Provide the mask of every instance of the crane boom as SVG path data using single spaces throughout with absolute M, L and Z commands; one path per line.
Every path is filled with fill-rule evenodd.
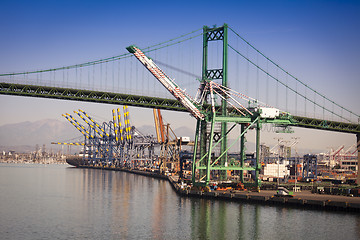
M 158 143 L 161 143 L 160 134 L 159 123 L 157 114 L 157 110 L 155 109 L 153 109 L 153 113 L 155 125 L 156 134 Z
M 99 129 L 105 134 L 109 137 L 109 134 L 105 132 L 105 130 L 93 119 L 85 112 L 83 110 L 79 109 L 79 111 L 85 115 L 92 123 L 94 123 L 95 126 Z M 98 132 L 97 130 L 96 132 Z
M 89 139 L 90 137 L 93 138 L 93 136 L 79 123 L 69 114 L 67 112 L 66 114 L 62 114 L 62 116 L 66 118 L 74 127 L 78 129 L 78 131 L 82 133 L 85 137 Z M 86 130 L 86 134 L 85 132 Z
M 190 111 L 190 112 L 195 118 L 203 120 L 205 116 L 200 111 L 196 105 L 187 97 L 182 89 L 178 87 L 176 83 L 167 76 L 156 64 L 143 53 L 140 49 L 133 45 L 126 48 L 129 52 L 133 54 L 152 74 L 178 101 L 186 108 Z
M 82 143 L 75 142 L 75 143 L 60 142 L 51 142 L 51 144 L 66 145 L 75 145 L 80 146 L 80 145 L 84 146 L 86 144 L 82 142 Z
M 90 126 L 90 128 L 94 129 L 95 132 L 101 136 L 99 137 L 103 137 L 103 135 L 93 126 L 95 125 L 93 125 L 84 118 L 79 112 L 75 111 L 72 111 L 75 113 L 84 121 Z
M 116 118 L 115 109 L 112 110 L 113 118 L 113 123 L 115 136 L 116 142 L 119 142 L 118 134 L 118 130 Z
M 124 142 L 123 133 L 123 131 L 121 121 L 121 117 L 120 110 L 121 109 L 117 108 L 117 113 L 118 129 L 119 133 L 121 142 L 122 143 Z
M 125 105 L 123 107 L 124 114 L 124 118 L 125 132 L 127 142 L 130 143 L 132 142 L 131 127 L 130 122 L 128 107 L 129 106 Z

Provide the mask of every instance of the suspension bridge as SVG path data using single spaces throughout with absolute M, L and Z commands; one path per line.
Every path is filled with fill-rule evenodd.
M 256 109 L 262 104 L 268 108 L 278 109 L 281 113 L 286 115 L 286 122 L 283 118 L 278 121 L 262 120 L 255 124 L 257 129 L 261 129 L 261 124 L 277 124 L 285 129 L 291 126 L 356 134 L 359 151 L 360 135 L 359 115 L 339 104 L 331 98 L 314 89 L 304 81 L 297 78 L 250 43 L 231 27 L 226 24 L 220 27 L 204 27 L 161 43 L 146 47 L 141 47 L 142 51 L 183 89 L 181 93 L 185 96 L 197 96 L 199 85 L 205 87 L 205 83 L 211 81 L 207 94 L 199 109 L 219 116 L 207 118 L 207 122 L 212 124 L 212 129 L 216 121 L 221 122 L 221 130 L 215 134 L 213 129 L 206 133 L 206 124 L 202 124 L 203 118 L 199 118 L 198 128 L 200 159 L 209 157 L 206 163 L 208 167 L 199 164 L 200 171 L 214 169 L 217 162 L 221 162 L 220 170 L 229 169 L 245 170 L 244 166 L 228 168 L 223 158 L 227 148 L 227 142 L 224 138 L 229 130 L 226 123 L 234 121 L 242 126 L 242 132 L 246 131 L 246 127 L 255 123 L 253 117 L 245 121 L 240 110 L 247 109 Z M 22 96 L 93 102 L 170 110 L 184 112 L 189 112 L 189 108 L 177 96 L 172 94 L 149 74 L 148 69 L 137 62 L 136 56 L 131 51 L 116 56 L 78 64 L 48 69 L 11 73 L 0 74 L 0 94 Z M 228 89 L 233 89 L 244 102 L 239 109 L 231 104 L 226 104 L 229 100 Z M 221 141 L 220 157 L 211 163 L 210 154 L 204 152 L 213 151 L 211 143 Z M 218 134 L 218 140 L 210 140 L 211 144 L 207 148 L 206 137 Z M 204 177 L 199 176 L 199 181 L 208 177 L 210 173 L 203 173 Z M 210 95 L 214 91 L 223 91 L 215 96 Z M 220 85 L 227 88 L 222 90 Z M 233 116 L 232 120 L 226 117 Z M 129 39 L 130 44 L 134 39 Z M 252 170 L 258 170 L 258 166 Z

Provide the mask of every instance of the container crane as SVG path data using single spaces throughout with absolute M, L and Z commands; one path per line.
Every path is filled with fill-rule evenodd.
M 130 124 L 130 119 L 129 115 L 128 106 L 126 105 L 123 106 L 124 116 L 124 124 L 125 128 L 126 142 L 127 140 L 128 144 L 131 144 L 132 142 L 132 128 Z
M 115 109 L 112 110 L 113 118 L 113 122 L 115 137 L 116 142 L 120 144 L 123 144 L 124 142 L 122 126 L 121 121 L 121 117 L 120 110 L 121 109 L 117 108 L 117 115 Z
M 94 136 L 90 134 L 90 132 L 85 129 L 77 120 L 73 118 L 70 114 L 66 113 L 67 114 L 62 114 L 62 116 L 66 118 L 74 127 L 78 129 L 78 131 L 82 133 L 85 137 L 89 139 L 90 138 L 94 138 Z
M 161 151 L 160 149 L 160 154 L 159 158 L 160 162 L 160 169 L 162 172 L 167 168 L 173 169 L 176 171 L 180 171 L 180 156 L 179 156 L 181 149 L 181 144 L 178 144 L 178 139 L 176 135 L 172 129 L 171 130 L 170 124 L 164 124 L 162 115 L 160 109 L 154 109 L 153 112 L 155 125 L 155 129 L 157 134 L 157 140 L 160 145 Z M 168 166 L 170 165 L 176 165 L 174 166 Z
M 338 154 L 339 156 L 340 151 L 344 149 L 344 145 L 341 145 L 339 148 L 334 151 L 331 151 L 329 155 L 330 166 L 331 168 L 335 166 L 338 161 L 337 156 Z
M 118 129 L 120 137 L 120 140 L 122 144 L 124 141 L 123 131 L 122 127 L 121 120 L 120 108 L 117 108 L 117 113 Z
M 257 130 L 256 144 L 258 150 L 260 145 L 260 123 L 292 124 L 289 115 L 275 108 L 270 107 L 231 89 L 215 82 L 208 78 L 207 74 L 203 74 L 203 78 L 200 85 L 196 101 L 188 95 L 150 59 L 136 46 L 132 45 L 125 48 L 136 57 L 150 72 L 197 120 L 197 124 L 195 138 L 195 144 L 193 156 L 192 180 L 194 185 L 206 186 L 209 184 L 211 171 L 219 171 L 224 178 L 224 171 L 240 170 L 242 175 L 244 170 L 256 171 L 255 183 L 258 188 L 260 184 L 259 173 L 261 168 L 258 155 L 256 162 L 255 167 L 245 167 L 242 158 L 240 166 L 229 166 L 227 155 L 230 148 L 241 138 L 241 145 L 243 150 L 244 137 L 245 133 L 255 125 Z M 227 144 L 227 136 L 238 124 L 241 125 L 241 134 L 228 148 Z M 235 97 L 251 102 L 258 106 L 249 109 L 243 106 Z M 218 139 L 214 139 L 215 122 L 221 123 L 221 134 Z M 221 142 L 221 149 L 218 157 L 214 157 L 214 149 Z M 221 99 L 221 108 L 217 110 L 215 95 Z M 207 96 L 210 96 L 210 109 L 205 104 Z M 227 111 L 235 111 L 241 114 L 229 116 Z M 235 123 L 230 129 L 227 129 L 227 122 Z M 210 132 L 207 134 L 207 123 L 210 123 Z M 228 102 L 232 109 L 227 108 Z M 199 147 L 201 154 L 197 153 Z
M 105 130 L 94 120 L 85 112 L 83 110 L 79 109 L 79 111 L 85 115 L 92 123 L 94 123 L 97 128 L 109 137 L 109 134 L 105 132 Z
M 79 116 L 84 122 L 85 120 L 85 124 L 86 122 L 89 126 L 91 128 L 101 137 L 103 137 L 102 133 L 98 131 L 99 130 L 86 119 L 80 114 L 81 113 L 74 110 L 73 112 Z

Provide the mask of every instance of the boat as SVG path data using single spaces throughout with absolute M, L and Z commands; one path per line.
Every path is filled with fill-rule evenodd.
M 68 156 L 66 157 L 66 161 L 69 165 L 73 166 L 78 167 L 83 163 L 83 156 L 75 155 L 71 155 L 73 156 Z

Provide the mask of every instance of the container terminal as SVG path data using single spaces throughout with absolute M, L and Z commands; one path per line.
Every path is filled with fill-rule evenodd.
M 192 180 L 193 152 L 194 142 L 188 137 L 178 137 L 169 124 L 164 124 L 164 119 L 159 108 L 153 111 L 156 136 L 142 134 L 135 126 L 130 124 L 130 115 L 127 106 L 123 106 L 123 115 L 119 108 L 112 111 L 114 117 L 111 121 L 98 124 L 91 116 L 81 109 L 74 111 L 88 126 L 82 125 L 74 116 L 67 114 L 62 114 L 84 137 L 84 143 L 69 143 L 53 142 L 53 144 L 63 144 L 83 147 L 82 153 L 76 155 L 68 156 L 65 161 L 74 167 L 130 172 L 136 174 L 168 180 L 179 195 L 183 196 L 272 204 L 288 205 L 301 207 L 348 211 L 360 211 L 360 188 L 355 184 L 357 165 L 344 164 L 347 162 L 357 162 L 352 149 L 344 151 L 344 147 L 335 151 L 331 151 L 327 154 L 297 156 L 293 157 L 290 149 L 297 143 L 298 139 L 286 146 L 280 142 L 272 148 L 262 144 L 260 148 L 260 157 L 261 167 L 259 178 L 261 185 L 256 187 L 254 174 L 251 170 L 243 172 L 243 181 L 240 181 L 240 170 L 226 171 L 226 180 L 220 179 L 221 171 L 213 171 L 209 185 L 204 186 L 193 184 Z M 244 166 L 251 168 L 254 164 L 256 153 L 245 154 Z M 235 166 L 240 164 L 241 158 L 239 154 L 229 152 L 230 164 Z M 281 195 L 277 194 L 281 188 L 287 189 Z

